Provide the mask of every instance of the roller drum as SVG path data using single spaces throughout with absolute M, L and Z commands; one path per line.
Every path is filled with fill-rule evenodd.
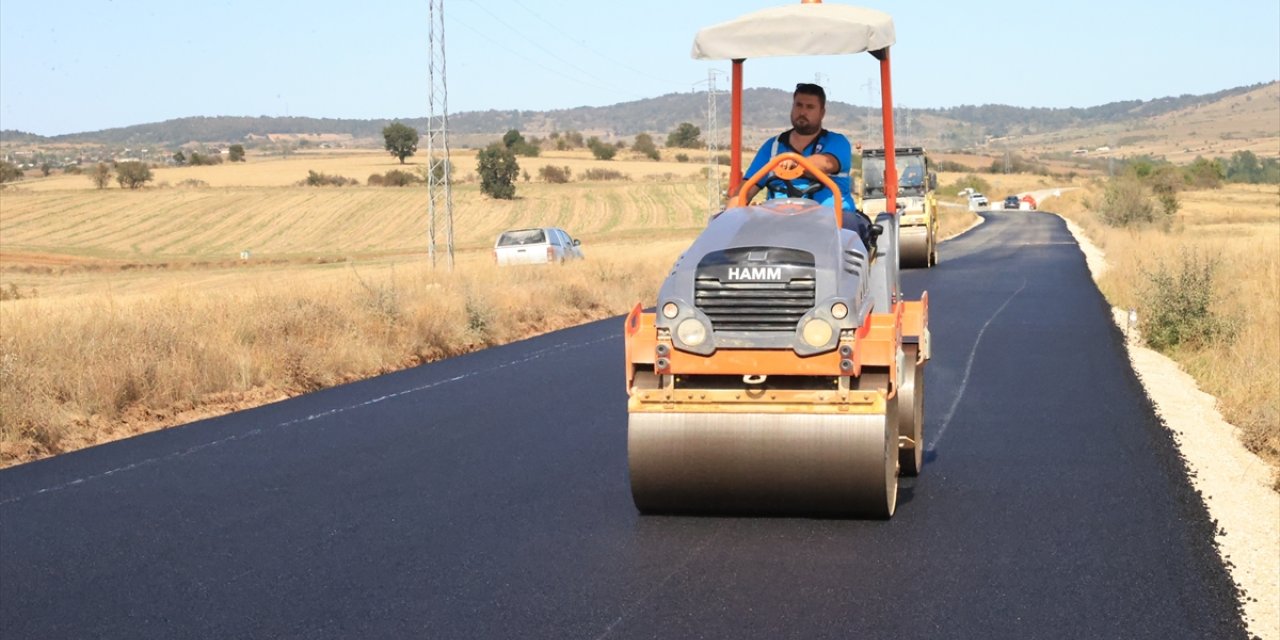
M 900 476 L 918 476 L 923 465 L 924 375 L 924 367 L 916 362 L 918 355 L 918 345 L 908 344 L 903 346 L 905 367 L 903 373 L 904 382 L 898 393 L 899 454 Z
M 905 227 L 900 230 L 899 250 L 901 267 L 906 268 L 930 267 L 932 248 L 929 241 L 929 235 L 927 227 Z
M 892 420 L 883 415 L 691 413 L 642 412 L 629 414 L 628 452 L 633 498 L 637 507 L 645 513 L 685 512 L 746 514 L 755 513 L 888 518 L 896 506 L 898 447 L 896 411 Z

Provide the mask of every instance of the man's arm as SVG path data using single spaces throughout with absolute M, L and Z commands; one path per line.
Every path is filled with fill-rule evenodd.
M 738 189 L 729 194 L 731 198 L 736 197 L 746 179 L 758 172 L 768 161 L 771 157 L 771 149 L 774 142 L 774 138 L 770 138 L 763 143 L 745 173 Z M 758 194 L 761 189 L 759 185 L 754 185 L 748 189 L 746 201 L 748 203 Z

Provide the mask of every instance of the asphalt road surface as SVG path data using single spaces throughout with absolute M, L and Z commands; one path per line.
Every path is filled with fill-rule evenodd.
M 907 291 L 930 290 L 934 357 L 927 369 L 925 470 L 919 479 L 906 480 L 892 521 L 638 516 L 631 502 L 627 478 L 621 318 L 600 322 L 251 410 L 0 471 L 0 636 L 7 638 L 1227 638 L 1245 636 L 1228 576 L 1211 545 L 1215 529 L 1187 481 L 1183 464 L 1123 355 L 1122 340 L 1062 220 L 1040 212 L 996 212 L 975 230 L 942 246 L 940 267 L 903 273 Z

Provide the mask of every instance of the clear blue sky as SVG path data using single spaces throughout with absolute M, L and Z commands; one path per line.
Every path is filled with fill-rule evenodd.
M 376 0 L 366 3 L 284 0 L 0 0 L 0 127 L 52 135 L 131 125 L 187 116 L 245 115 L 381 118 L 427 115 L 427 0 Z M 952 2 L 863 0 L 852 2 L 893 14 L 899 39 L 894 51 L 895 101 L 910 108 L 992 103 L 1047 107 L 1085 107 L 1114 101 L 1208 92 L 1280 78 L 1280 3 L 1275 0 L 1223 0 L 1183 10 L 1184 3 L 1118 0 Z M 695 30 L 755 10 L 786 3 L 781 0 L 596 0 L 445 0 L 449 112 L 490 109 L 539 110 L 603 105 L 701 88 L 712 68 L 728 71 L 729 64 L 693 61 L 688 55 Z M 870 55 L 747 61 L 746 85 L 785 88 L 820 77 L 833 100 L 867 104 L 866 81 L 877 73 Z

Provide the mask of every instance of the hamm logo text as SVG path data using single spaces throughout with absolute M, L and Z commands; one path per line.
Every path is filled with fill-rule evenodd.
M 729 267 L 727 276 L 729 280 L 782 280 L 782 269 L 779 267 Z

